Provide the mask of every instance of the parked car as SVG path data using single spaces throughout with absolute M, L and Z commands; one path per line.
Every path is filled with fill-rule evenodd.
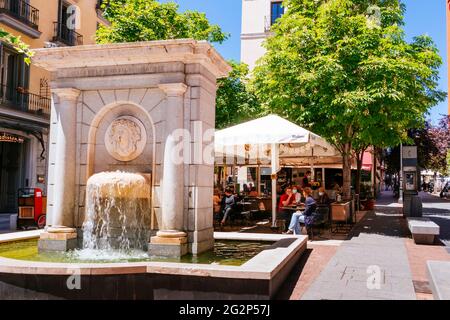
M 450 196 L 450 181 L 448 181 L 442 189 L 441 194 L 440 192 L 440 197 L 442 198 L 446 197 L 444 198 L 449 198 Z

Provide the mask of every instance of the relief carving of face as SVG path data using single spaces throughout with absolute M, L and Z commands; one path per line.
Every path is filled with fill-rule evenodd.
M 115 159 L 122 161 L 131 161 L 138 157 L 142 152 L 146 142 L 146 135 L 144 126 L 136 118 L 130 117 L 122 117 L 113 121 L 106 132 L 105 140 L 105 144 L 108 151 Z

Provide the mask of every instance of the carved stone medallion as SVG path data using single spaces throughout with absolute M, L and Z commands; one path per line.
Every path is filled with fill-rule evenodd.
M 140 155 L 141 155 L 146 145 L 147 135 L 144 125 L 136 118 L 129 116 L 124 116 L 114 120 L 107 129 L 105 136 L 105 145 L 109 154 L 117 160 L 126 162 L 134 160 Z

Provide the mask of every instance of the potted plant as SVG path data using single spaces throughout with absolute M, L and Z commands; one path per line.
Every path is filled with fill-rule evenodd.
M 365 210 L 374 210 L 375 202 L 375 200 L 372 194 L 371 194 L 367 196 L 367 201 L 365 203 Z

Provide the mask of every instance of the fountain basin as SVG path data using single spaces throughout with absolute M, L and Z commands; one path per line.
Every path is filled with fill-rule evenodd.
M 261 252 L 240 266 L 169 262 L 143 262 L 79 264 L 24 261 L 0 257 L 0 299 L 156 299 L 268 299 L 273 298 L 278 289 L 300 258 L 306 248 L 307 236 L 294 236 L 263 234 L 215 233 L 215 240 L 242 241 L 261 241 L 274 242 L 271 247 Z M 80 275 L 80 289 L 69 290 L 67 283 L 75 275 Z

